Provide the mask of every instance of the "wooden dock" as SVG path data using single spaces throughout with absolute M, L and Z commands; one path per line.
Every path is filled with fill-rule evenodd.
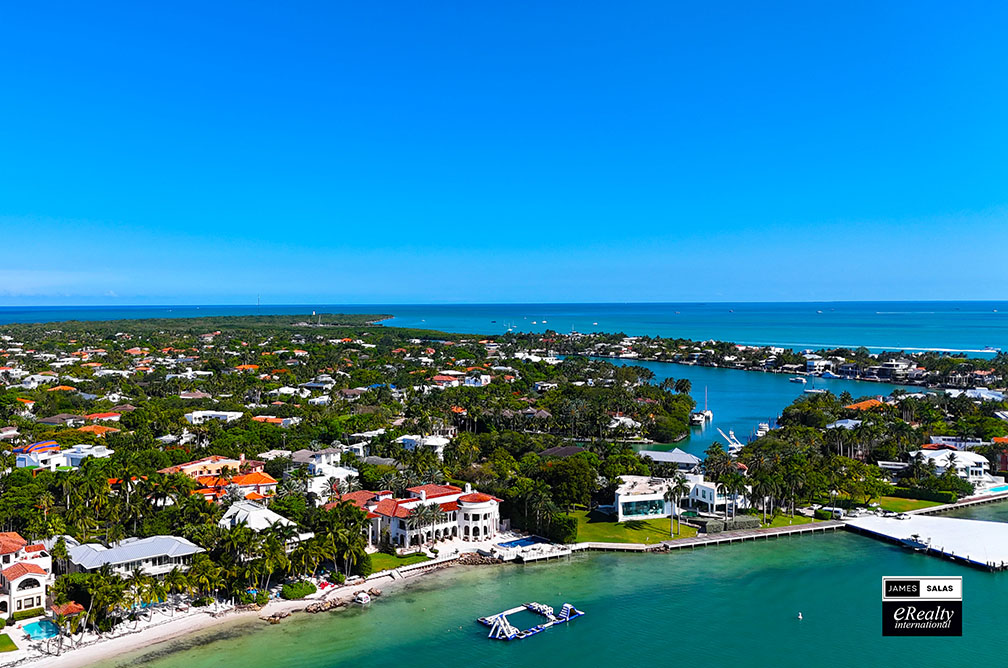
M 571 545 L 571 551 L 606 551 L 645 552 L 689 549 L 758 540 L 830 532 L 843 528 L 843 522 L 832 520 L 782 527 L 729 531 L 711 534 L 699 534 L 694 537 L 676 539 L 646 544 L 632 543 L 584 542 Z

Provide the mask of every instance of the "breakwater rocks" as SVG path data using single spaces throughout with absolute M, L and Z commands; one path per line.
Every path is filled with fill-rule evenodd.
M 290 616 L 291 612 L 288 610 L 282 610 L 265 617 L 260 618 L 272 624 L 278 624 L 281 620 L 286 618 Z
M 304 610 L 305 612 L 312 613 L 320 613 L 340 607 L 345 606 L 347 602 L 344 600 L 333 599 L 329 600 L 325 600 L 316 602 L 308 605 Z
M 490 565 L 504 563 L 500 558 L 491 556 L 486 556 L 473 552 L 461 554 L 456 562 L 462 565 Z

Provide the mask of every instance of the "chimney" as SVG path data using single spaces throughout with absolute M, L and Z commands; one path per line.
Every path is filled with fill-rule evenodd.
M 422 489 L 421 488 L 419 497 L 421 501 L 426 501 L 427 496 L 426 494 L 426 490 Z
M 239 464 L 243 464 L 245 461 L 245 454 L 243 453 L 242 452 L 239 456 Z
M 468 494 L 472 492 L 472 488 L 471 484 L 467 482 L 465 485 L 464 491 L 467 495 Z

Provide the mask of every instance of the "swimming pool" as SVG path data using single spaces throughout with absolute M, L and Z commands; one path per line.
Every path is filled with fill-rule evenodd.
M 990 492 L 1001 492 L 1008 491 L 1008 484 L 1004 485 L 1003 485 L 996 487 L 991 488 L 986 491 Z
M 526 537 L 498 544 L 498 547 L 505 548 L 510 548 L 525 547 L 537 544 L 549 542 L 539 537 L 531 536 L 533 537 Z
M 24 625 L 23 630 L 29 635 L 32 640 L 48 639 L 57 635 L 59 631 L 58 627 L 52 620 L 44 619 L 37 622 L 34 622 Z

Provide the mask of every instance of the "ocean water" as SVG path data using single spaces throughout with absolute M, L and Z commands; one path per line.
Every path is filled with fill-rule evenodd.
M 614 364 L 642 366 L 651 370 L 655 375 L 654 383 L 659 383 L 665 378 L 688 378 L 692 384 L 691 395 L 701 410 L 706 406 L 713 412 L 713 420 L 702 426 L 693 426 L 687 439 L 673 445 L 663 446 L 644 446 L 648 449 L 663 449 L 678 447 L 699 457 L 714 441 L 725 443 L 718 429 L 728 433 L 732 431 L 743 444 L 753 437 L 760 422 L 772 423 L 783 409 L 803 394 L 805 389 L 825 389 L 837 395 L 847 391 L 854 397 L 887 395 L 901 386 L 876 382 L 836 379 L 808 378 L 808 384 L 804 385 L 790 382 L 787 375 L 729 369 L 621 359 L 606 359 Z
M 541 565 L 457 568 L 416 580 L 407 590 L 375 601 L 369 608 L 291 618 L 276 626 L 255 622 L 143 650 L 101 665 L 203 668 L 383 666 L 406 665 L 417 668 L 472 665 L 490 668 L 530 665 L 619 666 L 668 665 L 823 667 L 924 665 L 949 667 L 1002 665 L 1003 610 L 1008 593 L 1008 575 L 980 572 L 846 532 L 732 545 L 665 554 L 589 554 Z M 882 576 L 961 575 L 964 579 L 964 630 L 962 638 L 882 638 L 881 633 L 881 580 Z M 567 600 L 587 612 L 583 618 L 521 641 L 491 641 L 475 619 L 531 600 L 558 606 Z M 971 511 L 977 519 L 1006 519 L 1006 504 Z
M 91 320 L 129 318 L 270 314 L 303 314 L 312 312 L 383 313 L 395 315 L 386 325 L 425 328 L 457 333 L 501 334 L 511 327 L 524 332 L 560 331 L 621 332 L 625 334 L 727 340 L 745 344 L 778 345 L 797 349 L 863 345 L 873 350 L 931 350 L 972 351 L 975 355 L 992 356 L 987 347 L 1008 349 L 1008 302 L 960 302 L 691 303 L 601 304 L 522 304 L 344 305 L 324 304 L 249 306 L 102 306 L 0 307 L 0 324 L 15 322 L 50 322 L 70 319 Z

